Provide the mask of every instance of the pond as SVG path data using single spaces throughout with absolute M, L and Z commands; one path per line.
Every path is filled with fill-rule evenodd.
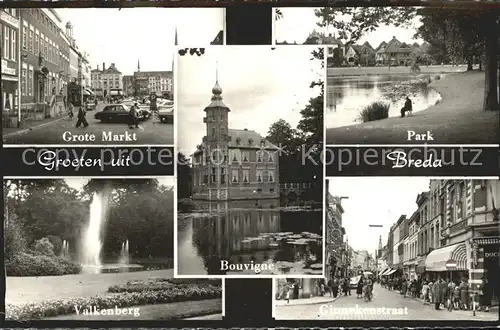
M 321 275 L 323 268 L 322 209 L 312 209 L 280 208 L 277 200 L 258 201 L 250 201 L 227 202 L 217 203 L 206 203 L 195 212 L 187 214 L 179 214 L 178 231 L 177 267 L 179 275 L 273 275 L 285 274 L 312 275 Z M 221 270 L 221 263 L 224 259 L 230 264 L 246 264 L 250 263 L 272 265 L 273 270 L 264 270 L 257 274 L 253 270 L 229 271 Z
M 389 74 L 383 75 L 349 76 L 328 77 L 327 94 L 326 128 L 332 128 L 346 126 L 359 123 L 359 116 L 364 107 L 378 101 L 390 104 L 389 117 L 400 116 L 400 110 L 404 105 L 405 97 L 409 96 L 413 104 L 413 112 L 417 112 L 434 105 L 441 100 L 440 94 L 428 86 L 429 75 Z

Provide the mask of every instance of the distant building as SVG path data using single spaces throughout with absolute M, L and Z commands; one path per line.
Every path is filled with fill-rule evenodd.
M 192 172 L 193 178 L 192 199 L 197 200 L 205 200 L 214 201 L 218 200 L 271 199 L 279 198 L 279 158 L 276 152 L 278 147 L 267 141 L 256 132 L 248 129 L 230 129 L 228 124 L 230 109 L 222 102 L 222 90 L 217 81 L 212 90 L 211 102 L 204 110 L 207 116 L 202 120 L 206 125 L 206 135 L 192 156 L 193 171 Z
M 123 83 L 127 94 L 132 94 L 139 97 L 146 97 L 153 93 L 173 99 L 173 71 L 140 71 L 140 63 L 138 60 L 138 66 L 132 77 L 124 79 Z
M 327 189 L 326 204 L 326 245 L 327 265 L 326 270 L 327 280 L 334 278 L 337 276 L 347 276 L 348 255 L 347 244 L 344 243 L 345 230 L 342 224 L 342 217 L 344 210 L 341 204 L 341 197 L 331 195 Z
M 379 64 L 396 65 L 407 65 L 411 64 L 412 60 L 412 53 L 414 52 L 414 48 L 406 43 L 398 41 L 394 35 L 393 38 L 387 43 L 383 42 L 376 50 L 376 62 Z

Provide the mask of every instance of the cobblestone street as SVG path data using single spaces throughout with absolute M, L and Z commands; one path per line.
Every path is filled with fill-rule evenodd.
M 314 320 L 423 320 L 464 320 L 493 321 L 498 320 L 498 311 L 486 313 L 484 312 L 478 312 L 474 317 L 472 311 L 454 311 L 450 312 L 444 309 L 440 310 L 435 310 L 433 305 L 424 305 L 418 300 L 410 298 L 405 298 L 396 291 L 389 291 L 379 285 L 375 285 L 374 290 L 374 296 L 372 301 L 366 302 L 362 299 L 356 299 L 355 290 L 352 290 L 352 295 L 346 297 L 342 296 L 332 302 L 300 305 L 296 303 L 285 305 L 280 302 L 275 308 L 275 318 L 283 320 L 301 319 Z

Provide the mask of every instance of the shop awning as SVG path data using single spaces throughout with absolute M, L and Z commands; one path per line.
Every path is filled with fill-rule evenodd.
M 386 268 L 382 270 L 379 274 L 379 276 L 383 276 L 386 272 L 390 271 L 390 268 Z
M 386 276 L 387 276 L 392 274 L 396 272 L 398 270 L 396 269 L 392 269 L 390 270 L 383 275 Z
M 91 96 L 89 95 L 94 95 L 94 94 L 90 89 L 86 88 L 84 88 L 84 95 Z
M 425 262 L 425 269 L 428 271 L 433 271 L 437 272 L 455 270 L 467 270 L 467 255 L 466 250 L 465 243 L 459 243 L 431 251 L 427 256 Z M 445 266 L 449 263 L 456 263 L 456 267 L 450 269 Z

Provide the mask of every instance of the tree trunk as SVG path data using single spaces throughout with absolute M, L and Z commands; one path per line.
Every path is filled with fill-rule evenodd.
M 496 15 L 490 13 L 486 15 L 485 19 L 489 20 L 489 26 L 491 26 L 490 32 L 486 35 L 485 60 L 485 87 L 483 105 L 483 110 L 492 111 L 497 111 L 499 110 L 497 78 L 498 70 L 497 54 L 499 49 L 498 40 L 498 27 Z
M 479 57 L 479 62 L 478 60 L 479 67 L 479 71 L 482 71 L 483 69 L 483 58 L 481 57 Z
M 467 57 L 467 71 L 469 71 L 473 70 L 473 57 L 474 56 L 470 55 L 468 56 Z

